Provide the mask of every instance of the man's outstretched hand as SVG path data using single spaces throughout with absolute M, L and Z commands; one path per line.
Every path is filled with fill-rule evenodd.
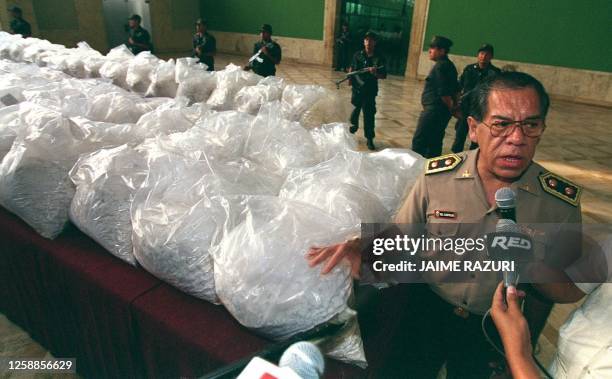
M 347 259 L 351 268 L 351 275 L 355 278 L 359 278 L 361 262 L 360 245 L 360 239 L 355 239 L 343 243 L 324 247 L 312 247 L 306 256 L 311 267 L 313 267 L 325 262 L 325 263 L 321 271 L 323 274 L 327 274 L 344 259 Z

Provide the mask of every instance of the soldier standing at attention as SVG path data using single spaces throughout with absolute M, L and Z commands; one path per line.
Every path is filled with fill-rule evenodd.
M 342 29 L 340 34 L 336 40 L 337 44 L 336 47 L 338 51 L 338 60 L 336 68 L 336 71 L 342 71 L 347 72 L 350 64 L 350 53 L 352 38 L 349 29 L 349 25 L 346 21 L 342 23 Z
M 22 18 L 22 9 L 16 6 L 13 6 L 8 9 L 11 14 L 13 18 L 10 22 L 10 34 L 20 34 L 24 38 L 31 37 L 31 27 L 29 23 Z
M 247 71 L 252 69 L 256 74 L 266 77 L 276 75 L 276 66 L 280 63 L 282 56 L 282 51 L 280 45 L 271 39 L 272 33 L 272 27 L 268 24 L 263 24 L 260 30 L 261 39 L 262 40 L 254 44 L 253 54 L 258 56 L 253 58 L 244 68 Z
M 373 141 L 375 137 L 375 122 L 376 106 L 375 99 L 378 93 L 378 79 L 385 79 L 387 75 L 385 64 L 385 60 L 376 48 L 377 36 L 375 33 L 370 31 L 365 34 L 364 39 L 364 49 L 355 53 L 351 64 L 350 71 L 358 71 L 363 69 L 367 69 L 367 73 L 359 74 L 351 79 L 352 92 L 351 103 L 355 107 L 350 117 L 350 132 L 354 134 L 358 129 L 359 115 L 363 110 L 364 128 L 364 134 L 367 140 L 367 146 L 369 150 L 375 150 L 375 146 Z
M 533 161 L 537 146 L 546 128 L 545 120 L 549 106 L 549 98 L 541 83 L 531 76 L 520 72 L 504 72 L 486 79 L 477 86 L 468 119 L 470 138 L 480 144 L 476 150 L 429 159 L 424 171 L 408 194 L 395 217 L 395 224 L 414 225 L 430 238 L 476 238 L 494 230 L 501 214 L 495 200 L 495 192 L 503 187 L 510 187 L 516 194 L 516 220 L 520 223 L 557 223 L 559 232 L 550 234 L 534 229 L 533 256 L 556 262 L 578 258 L 566 256 L 558 249 L 568 230 L 581 224 L 580 188 L 568 180 L 552 173 Z M 482 331 L 482 318 L 489 308 L 499 280 L 498 273 L 483 271 L 471 274 L 467 281 L 452 283 L 443 281 L 445 273 L 433 273 L 426 281 L 427 285 L 411 284 L 407 292 L 414 298 L 414 307 L 398 334 L 398 341 L 408 345 L 409 353 L 397 360 L 403 378 L 435 378 L 445 361 L 448 378 L 491 378 L 492 366 L 503 366 L 502 358 L 490 347 Z M 536 342 L 552 304 L 575 302 L 585 294 L 567 277 L 563 282 L 529 284 L 523 310 L 532 336 Z M 362 266 L 361 243 L 358 238 L 339 244 L 322 248 L 312 248 L 307 255 L 311 266 L 323 263 L 323 275 L 344 259 L 348 259 L 354 276 L 371 267 L 366 264 Z M 465 255 L 463 259 L 479 260 L 487 257 Z M 397 377 L 395 373 L 380 377 Z M 569 253 L 576 253 L 570 244 Z
M 427 158 L 437 157 L 441 154 L 445 130 L 456 105 L 455 97 L 457 93 L 457 71 L 454 64 L 449 60 L 448 55 L 450 48 L 453 44 L 451 40 L 442 36 L 434 36 L 430 44 L 429 53 L 429 59 L 435 63 L 426 79 L 421 99 L 423 110 L 420 115 L 412 142 L 412 150 Z
M 133 15 L 128 19 L 129 31 L 129 36 L 127 46 L 131 52 L 135 55 L 143 51 L 152 51 L 152 45 L 150 39 L 150 35 L 148 31 L 141 27 L 141 17 L 138 15 Z
M 216 52 L 216 38 L 207 32 L 207 21 L 200 18 L 196 22 L 196 32 L 193 37 L 192 44 L 193 42 L 193 56 L 198 58 L 200 63 L 203 63 L 207 65 L 209 71 L 214 71 L 214 56 Z
M 476 86 L 482 80 L 489 76 L 497 74 L 502 71 L 491 63 L 494 52 L 493 46 L 489 44 L 484 44 L 479 48 L 477 56 L 478 62 L 476 63 L 467 65 L 464 69 L 459 81 L 459 85 L 461 93 L 460 107 L 461 111 L 455 126 L 456 136 L 451 150 L 455 153 L 463 151 L 466 137 L 468 132 L 468 126 L 467 117 L 469 110 L 469 98 L 470 93 Z M 475 142 L 471 142 L 470 149 L 474 149 L 478 146 Z

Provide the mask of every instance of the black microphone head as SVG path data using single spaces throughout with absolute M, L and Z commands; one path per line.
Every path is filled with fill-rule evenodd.
M 495 200 L 498 207 L 503 209 L 512 208 L 516 207 L 516 195 L 512 189 L 508 187 L 502 187 L 496 191 L 495 196 Z
M 501 233 L 520 233 L 521 231 L 517 224 L 513 220 L 503 218 L 505 219 L 499 219 L 496 225 L 496 232 Z

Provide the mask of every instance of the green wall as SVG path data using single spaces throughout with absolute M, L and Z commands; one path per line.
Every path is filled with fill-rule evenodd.
M 33 0 L 33 7 L 36 17 L 39 30 L 78 30 L 79 26 L 76 11 L 74 0 L 63 0 L 59 2 L 55 0 Z
M 242 0 L 201 0 L 200 7 L 202 17 L 209 20 L 209 29 L 230 32 L 258 34 L 262 23 L 272 24 L 274 35 L 297 38 L 323 40 L 324 0 L 260 0 L 256 1 Z
M 612 31 L 612 0 L 482 0 L 459 1 L 455 0 L 430 0 L 424 50 L 427 49 L 432 36 L 436 34 L 447 36 L 453 40 L 452 53 L 462 55 L 476 55 L 476 51 L 482 43 L 487 42 L 495 46 L 495 58 L 506 60 L 601 71 L 612 72 L 612 48 L 610 48 L 610 38 Z
M 199 0 L 172 0 L 171 5 L 172 25 L 174 30 L 182 30 L 186 29 L 195 30 L 195 20 L 200 17 Z

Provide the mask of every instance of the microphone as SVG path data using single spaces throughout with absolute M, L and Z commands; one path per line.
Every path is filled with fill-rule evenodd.
M 279 362 L 279 368 L 288 367 L 303 379 L 319 379 L 323 374 L 325 365 L 323 356 L 318 347 L 312 343 L 304 341 L 291 345 L 282 355 Z
M 508 233 L 520 234 L 521 232 L 516 222 L 510 219 L 506 218 L 501 218 L 498 222 L 496 226 L 496 233 L 503 234 L 510 234 Z M 519 275 L 517 272 L 504 270 L 503 273 L 503 277 L 504 287 L 514 286 L 518 283 Z M 497 192 L 496 197 L 497 199 Z
M 509 219 L 516 222 L 516 215 L 515 211 L 516 205 L 516 195 L 512 189 L 508 187 L 502 187 L 496 191 L 495 196 L 495 201 L 498 208 L 498 211 L 501 219 Z
M 324 371 L 324 359 L 322 353 L 313 343 L 303 341 L 292 344 L 283 354 L 278 366 L 266 360 L 259 357 L 253 358 L 241 373 L 237 377 L 237 379 L 261 379 L 265 378 L 286 379 L 320 379 Z

